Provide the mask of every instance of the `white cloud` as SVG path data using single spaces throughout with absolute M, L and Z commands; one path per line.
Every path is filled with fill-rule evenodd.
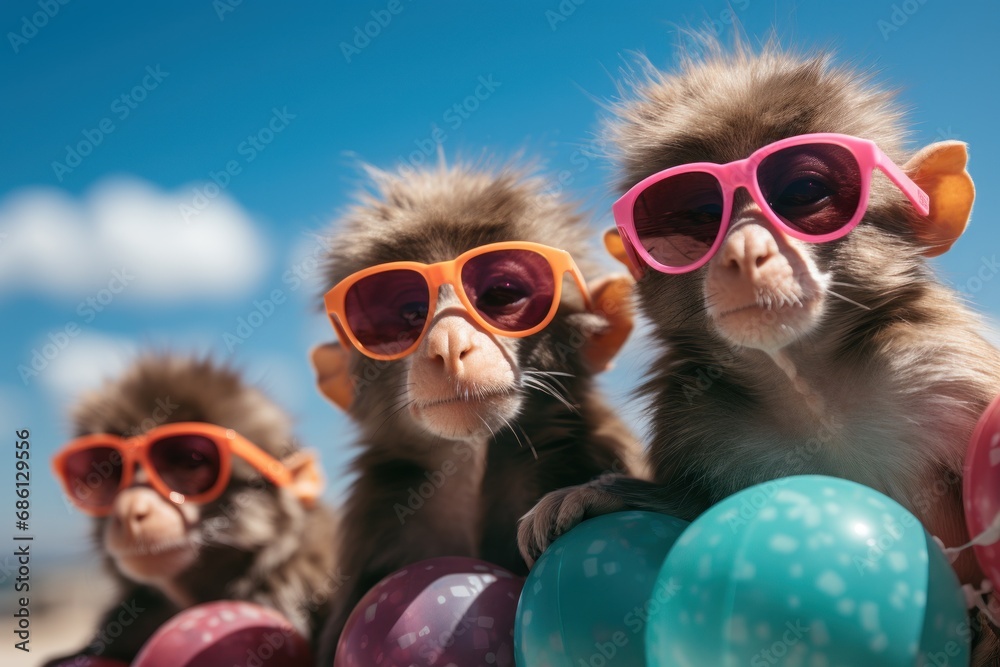
M 0 291 L 29 291 L 59 298 L 84 298 L 107 286 L 116 270 L 135 277 L 122 292 L 122 299 L 165 302 L 193 299 L 218 299 L 244 294 L 252 290 L 265 273 L 269 259 L 265 242 L 245 211 L 223 192 L 188 223 L 181 214 L 181 205 L 192 206 L 189 188 L 167 193 L 143 181 L 109 180 L 95 186 L 80 201 L 55 188 L 32 188 L 9 194 L 0 205 Z
M 130 340 L 104 335 L 85 332 L 70 341 L 68 345 L 49 361 L 48 366 L 41 371 L 38 378 L 46 388 L 61 399 L 74 399 L 84 391 L 97 388 L 106 380 L 119 376 L 135 358 L 137 353 L 135 345 Z

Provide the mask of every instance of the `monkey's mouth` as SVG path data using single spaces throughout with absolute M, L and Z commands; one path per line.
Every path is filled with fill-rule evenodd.
M 708 310 L 718 333 L 729 342 L 739 346 L 767 350 L 776 350 L 796 341 L 810 331 L 818 322 L 823 308 L 824 298 L 819 294 L 792 298 L 778 299 L 769 303 L 756 302 L 727 308 L 717 306 Z
M 800 309 L 805 309 L 809 306 L 812 299 L 806 299 L 793 302 L 781 304 L 774 306 L 757 303 L 753 303 L 725 310 L 715 315 L 715 319 L 721 319 L 735 315 L 746 314 L 759 316 L 765 313 L 772 313 L 776 316 L 780 316 L 783 313 Z
M 410 409 L 412 417 L 432 433 L 448 439 L 488 436 L 501 428 L 512 419 L 516 417 L 521 407 L 522 395 L 511 387 L 484 391 L 468 391 L 442 398 L 413 400 Z
M 463 394 L 441 399 L 414 399 L 414 408 L 421 410 L 432 408 L 447 406 L 460 405 L 471 407 L 490 403 L 498 399 L 505 398 L 513 393 L 513 389 L 503 389 L 484 392 L 473 392 L 467 389 Z
M 137 558 L 156 557 L 182 551 L 196 549 L 195 541 L 189 538 L 181 538 L 173 540 L 167 540 L 160 542 L 134 542 L 109 549 L 110 554 L 117 558 L 128 558 L 133 559 Z

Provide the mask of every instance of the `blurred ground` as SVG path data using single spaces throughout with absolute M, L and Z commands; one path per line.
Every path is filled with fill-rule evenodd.
M 36 667 L 48 659 L 83 647 L 91 637 L 101 612 L 114 601 L 111 581 L 102 571 L 96 556 L 89 555 L 73 561 L 56 561 L 33 564 L 31 575 L 30 617 L 31 621 L 30 653 L 25 653 L 14 648 L 15 639 L 11 639 L 11 621 L 18 595 L 14 593 L 11 580 L 4 581 L 2 587 L 2 616 L 5 620 L 0 628 L 4 640 L 0 648 L 0 664 L 4 667 Z

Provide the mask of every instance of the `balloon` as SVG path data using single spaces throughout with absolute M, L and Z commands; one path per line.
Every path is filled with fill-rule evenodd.
M 982 415 L 974 431 L 966 457 L 964 473 L 963 491 L 966 522 L 970 537 L 974 538 L 987 531 L 992 535 L 982 535 L 974 550 L 980 566 L 992 583 L 995 590 L 1000 590 L 1000 544 L 997 540 L 1000 536 L 997 531 L 1000 526 L 992 526 L 1000 517 L 1000 441 L 1000 397 L 997 397 Z
M 273 610 L 247 602 L 227 600 L 203 604 L 185 610 L 173 617 L 149 639 L 133 662 L 131 667 L 218 667 L 222 665 L 255 665 L 261 667 L 312 667 L 314 660 L 306 642 L 281 614 Z
M 658 584 L 677 592 L 650 615 L 647 634 L 648 667 L 699 665 L 727 666 L 792 665 L 861 666 L 968 665 L 969 630 L 962 590 L 945 556 L 914 516 L 889 497 L 854 482 L 823 476 L 797 476 L 752 487 L 721 501 L 692 524 L 665 560 Z
M 64 659 L 57 663 L 53 663 L 50 667 L 129 667 L 127 663 L 107 658 L 81 655 Z
M 412 564 L 386 577 L 368 591 L 352 612 L 339 639 L 334 667 L 412 667 L 479 666 L 513 667 L 513 626 L 516 607 L 523 580 L 503 568 L 471 558 L 446 557 L 431 559 Z
M 667 553 L 688 524 L 670 516 L 646 512 L 630 511 L 610 514 L 585 521 L 555 541 L 540 557 L 527 578 L 518 608 L 515 637 L 518 667 L 588 667 L 644 665 L 644 626 L 648 614 L 670 595 L 670 590 L 654 587 L 660 567 Z

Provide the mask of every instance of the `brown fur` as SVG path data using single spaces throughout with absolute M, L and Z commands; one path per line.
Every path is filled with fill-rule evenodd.
M 352 373 L 358 381 L 352 415 L 360 426 L 360 452 L 352 466 L 359 475 L 344 506 L 339 560 L 352 580 L 350 592 L 337 600 L 320 661 L 327 665 L 346 617 L 364 592 L 384 576 L 409 563 L 434 556 L 468 556 L 484 559 L 523 575 L 528 569 L 517 551 L 515 521 L 548 491 L 589 480 L 607 470 L 632 470 L 637 448 L 630 434 L 599 398 L 580 352 L 584 338 L 606 325 L 602 317 L 584 312 L 579 292 L 567 282 L 558 316 L 545 330 L 526 338 L 498 340 L 524 378 L 527 370 L 570 373 L 571 377 L 559 376 L 565 399 L 579 407 L 572 410 L 555 397 L 522 383 L 517 390 L 527 398 L 512 427 L 500 429 L 482 442 L 448 440 L 431 435 L 412 419 L 406 406 L 407 359 L 378 363 L 352 350 Z M 594 274 L 586 254 L 588 230 L 579 213 L 561 198 L 545 193 L 543 183 L 508 167 L 495 171 L 443 166 L 414 173 L 374 172 L 376 194 L 364 194 L 337 224 L 326 279 L 330 286 L 359 269 L 388 261 L 411 260 L 429 263 L 451 259 L 465 251 L 484 244 L 511 240 L 534 241 L 570 251 L 585 273 Z M 420 508 L 400 516 L 396 511 L 407 506 L 411 491 L 428 482 L 426 475 L 454 465 L 454 471 Z
M 637 286 L 641 308 L 650 317 L 659 351 L 642 392 L 651 403 L 653 433 L 649 456 L 655 484 L 623 479 L 565 492 L 543 502 L 544 519 L 529 522 L 522 545 L 543 544 L 574 522 L 557 521 L 560 503 L 576 505 L 575 516 L 629 507 L 660 510 L 691 519 L 718 500 L 756 483 L 793 474 L 826 474 L 854 480 L 888 494 L 916 514 L 932 532 L 953 546 L 966 540 L 960 495 L 963 459 L 974 424 L 1000 388 L 1000 354 L 980 335 L 981 323 L 954 292 L 935 278 L 912 231 L 915 211 L 882 174 L 876 174 L 868 212 L 859 227 L 837 242 L 806 245 L 820 271 L 832 274 L 836 291 L 870 310 L 831 298 L 819 326 L 789 348 L 801 377 L 822 395 L 827 418 L 818 421 L 787 377 L 764 351 L 734 347 L 720 338 L 710 324 L 703 287 L 707 267 L 680 276 L 648 271 Z M 814 132 L 839 132 L 873 140 L 900 165 L 906 160 L 904 120 L 892 94 L 851 69 L 832 65 L 828 55 L 792 55 L 771 44 L 756 52 L 741 44 L 730 51 L 711 43 L 705 58 L 684 58 L 674 74 L 649 68 L 633 81 L 608 124 L 623 191 L 650 174 L 678 164 L 705 161 L 723 163 L 747 157 L 758 148 L 785 137 Z M 968 552 L 958 564 L 966 580 L 981 578 Z
M 307 638 L 318 622 L 326 600 L 338 582 L 328 546 L 334 533 L 333 517 L 322 507 L 306 510 L 291 494 L 258 482 L 260 473 L 236 456 L 228 488 L 217 500 L 200 507 L 198 526 L 192 536 L 199 549 L 198 561 L 173 583 L 197 603 L 223 599 L 247 600 L 279 610 Z M 75 434 L 104 433 L 130 437 L 159 424 L 150 415 L 165 416 L 159 423 L 201 421 L 231 428 L 280 460 L 299 449 L 288 417 L 262 393 L 244 383 L 237 372 L 206 361 L 150 354 L 137 361 L 125 374 L 83 398 L 72 412 Z M 109 555 L 105 564 L 122 591 L 122 601 L 112 607 L 99 627 L 97 638 L 83 653 L 130 661 L 152 632 L 180 609 L 155 587 L 132 582 L 119 573 Z M 143 610 L 121 636 L 105 644 L 100 633 L 120 614 L 123 605 Z M 101 550 L 107 517 L 94 520 L 94 537 Z

